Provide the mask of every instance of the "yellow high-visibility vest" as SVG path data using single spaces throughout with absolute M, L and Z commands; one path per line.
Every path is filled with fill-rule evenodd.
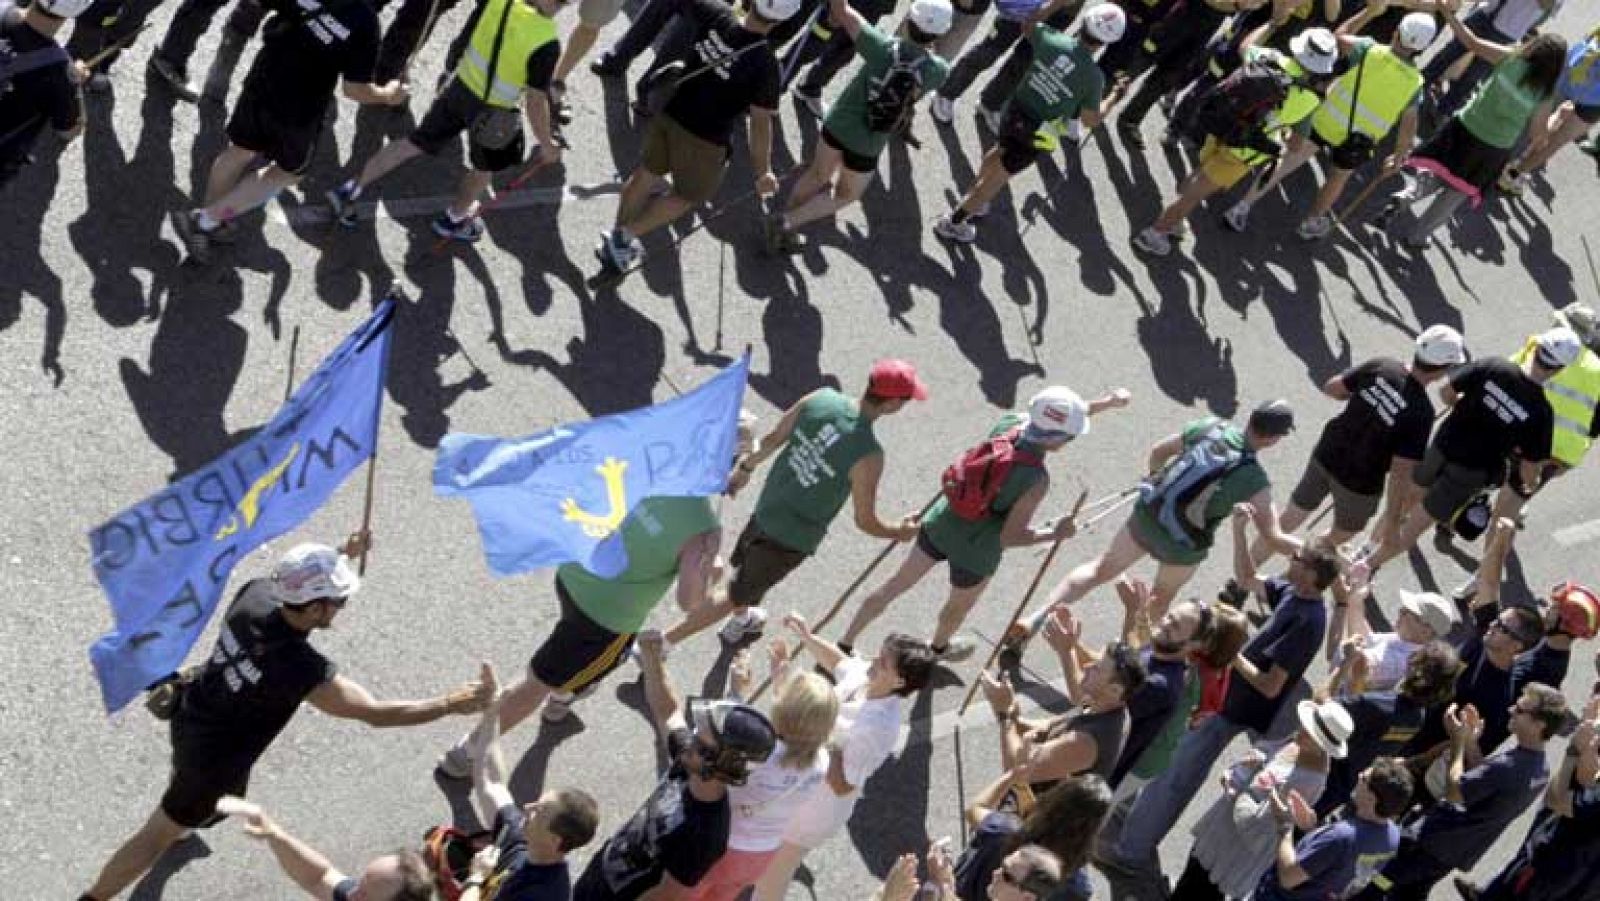
M 1564 368 L 1544 384 L 1545 394 L 1554 414 L 1554 426 L 1551 445 L 1553 458 L 1572 468 L 1580 464 L 1593 442 L 1588 435 L 1596 408 L 1600 403 L 1600 356 L 1586 347 L 1574 363 Z M 1524 346 L 1512 359 L 1519 364 L 1526 364 L 1537 349 L 1536 337 L 1530 337 Z
M 492 107 L 516 108 L 526 85 L 528 59 L 542 47 L 558 38 L 555 22 L 524 0 L 488 0 L 480 13 L 470 41 L 456 70 L 457 77 L 477 96 Z M 506 3 L 511 5 L 492 82 L 488 70 Z
M 1412 103 L 1423 83 L 1423 76 L 1411 62 L 1399 58 L 1390 47 L 1375 44 L 1366 51 L 1362 62 L 1352 66 L 1331 85 L 1313 119 L 1313 126 L 1317 134 L 1334 147 L 1344 143 L 1353 118 L 1355 130 L 1379 142 L 1387 134 Z M 1353 96 L 1359 71 L 1360 75 L 1360 97 Z

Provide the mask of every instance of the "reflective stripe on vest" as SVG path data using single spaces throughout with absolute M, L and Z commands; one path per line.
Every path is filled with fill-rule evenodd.
M 546 44 L 558 39 L 554 21 L 523 0 L 489 0 L 480 13 L 470 41 L 457 68 L 457 77 L 480 99 L 493 106 L 515 109 L 526 86 L 528 59 Z M 513 3 L 508 19 L 491 87 L 487 71 L 489 59 L 492 55 L 503 9 L 502 3 Z
M 1387 135 L 1415 97 L 1422 84 L 1422 74 L 1410 63 L 1397 57 L 1388 46 L 1373 46 L 1366 51 L 1363 65 L 1353 66 L 1333 83 L 1312 122 L 1317 134 L 1336 147 L 1344 142 L 1351 122 L 1351 105 L 1353 101 L 1355 129 L 1378 141 Z M 1361 74 L 1360 97 L 1352 98 L 1358 70 Z
M 1579 465 L 1593 443 L 1589 436 L 1590 426 L 1600 401 L 1600 357 L 1586 348 L 1575 363 L 1564 368 L 1544 384 L 1546 398 L 1554 413 L 1554 429 L 1552 435 L 1552 457 L 1570 467 Z M 1536 350 L 1536 341 L 1531 337 L 1512 360 L 1524 365 Z

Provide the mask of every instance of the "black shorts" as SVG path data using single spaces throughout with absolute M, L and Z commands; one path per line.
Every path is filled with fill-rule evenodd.
M 226 128 L 227 137 L 232 144 L 260 155 L 285 172 L 299 176 L 308 169 L 325 120 L 326 109 L 311 122 L 285 121 L 285 117 L 273 108 L 269 99 L 248 82 L 235 105 Z
M 1590 125 L 1600 122 L 1600 105 L 1586 105 L 1574 103 L 1574 112 L 1578 119 L 1583 122 Z
M 734 574 L 728 588 L 728 599 L 738 607 L 757 606 L 762 603 L 767 592 L 808 558 L 809 554 L 788 547 L 761 530 L 753 517 L 740 535 L 731 555 L 730 562 L 734 568 Z
M 494 149 L 482 147 L 470 139 L 471 123 L 489 107 L 457 79 L 452 79 L 446 89 L 436 97 L 421 121 L 407 139 L 426 154 L 437 155 L 463 133 L 468 133 L 468 157 L 472 168 L 481 172 L 498 172 L 521 163 L 526 153 L 525 138 L 520 128 L 516 137 L 505 147 Z
M 554 629 L 530 660 L 530 672 L 541 682 L 558 692 L 576 693 L 596 683 L 623 663 L 636 635 L 612 632 L 592 620 L 576 606 L 558 576 L 555 581 L 560 607 L 560 617 Z
M 1465 467 L 1449 462 L 1434 446 L 1430 446 L 1423 461 L 1413 471 L 1413 483 L 1426 489 L 1422 504 L 1428 515 L 1439 523 L 1450 523 L 1458 511 L 1482 491 L 1494 487 L 1501 481 L 1500 474 Z
M 189 829 L 197 829 L 211 825 L 218 820 L 216 809 L 217 801 L 224 795 L 245 797 L 251 769 L 247 766 L 201 767 L 179 765 L 175 754 L 174 766 L 168 786 L 160 801 L 160 808 L 166 816 L 179 825 Z
M 1000 161 L 1007 174 L 1015 175 L 1025 170 L 1035 162 L 1040 152 L 1035 143 L 1035 136 L 1041 125 L 1039 120 L 1012 105 L 1008 105 L 997 136 L 997 144 L 1000 154 Z
M 949 563 L 949 576 L 950 584 L 955 588 L 971 588 L 983 583 L 987 577 Z M 944 562 L 948 560 L 947 556 L 935 546 L 925 529 L 919 529 L 916 540 L 917 548 L 923 553 L 937 561 Z
M 822 138 L 825 143 L 840 153 L 843 167 L 855 172 L 870 174 L 875 173 L 877 166 L 877 158 L 860 154 L 848 148 L 832 134 L 830 130 L 824 128 L 822 132 Z

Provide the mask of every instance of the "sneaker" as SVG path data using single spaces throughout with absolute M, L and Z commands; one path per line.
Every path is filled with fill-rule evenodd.
M 1578 149 L 1585 154 L 1600 160 L 1600 138 L 1590 138 L 1578 143 Z
M 486 226 L 480 216 L 472 215 L 459 221 L 452 218 L 448 212 L 444 212 L 432 221 L 431 226 L 433 232 L 440 237 L 465 243 L 476 243 L 484 236 Z
M 1002 118 L 1002 114 L 999 110 L 995 110 L 981 104 L 978 106 L 978 114 L 982 123 L 991 134 L 998 134 L 1000 129 Z
M 339 185 L 325 194 L 334 220 L 337 225 L 347 229 L 356 227 L 358 223 L 358 212 L 355 206 L 355 199 L 352 188 L 347 185 Z
M 1116 125 L 1118 133 L 1126 144 L 1131 147 L 1142 150 L 1146 147 L 1146 143 L 1138 123 L 1124 120 L 1119 118 Z
M 943 125 L 948 125 L 952 123 L 954 115 L 954 101 L 946 96 L 936 93 L 930 104 L 930 113 L 937 122 Z
M 826 118 L 826 108 L 822 100 L 820 89 L 802 85 L 794 89 L 795 101 L 812 115 L 819 119 Z
M 949 214 L 941 217 L 934 222 L 933 230 L 936 235 L 947 240 L 965 244 L 972 244 L 976 238 L 976 226 L 969 220 L 956 223 Z
M 436 768 L 439 773 L 449 778 L 460 780 L 471 779 L 474 762 L 467 737 L 459 740 L 440 757 L 436 764 Z
M 1249 214 L 1252 206 L 1242 201 L 1227 209 L 1223 215 L 1223 221 L 1227 227 L 1233 231 L 1242 233 L 1247 230 Z
M 189 211 L 176 211 L 171 214 L 170 219 L 175 231 L 186 250 L 188 258 L 199 264 L 209 263 L 211 258 L 211 236 L 199 226 L 196 213 Z
M 607 52 L 592 61 L 589 67 L 592 73 L 604 79 L 619 79 L 625 77 L 627 73 L 627 64 L 611 53 Z
M 759 638 L 763 632 L 768 615 L 762 608 L 750 607 L 741 615 L 730 616 L 718 633 L 720 638 L 725 644 L 732 645 L 751 639 Z
M 970 638 L 963 636 L 955 636 L 948 641 L 944 650 L 935 652 L 936 659 L 941 663 L 950 664 L 959 663 L 966 660 L 974 654 L 977 648 L 976 642 Z
M 1007 669 L 1016 669 L 1020 664 L 1031 636 L 1029 628 L 1020 621 L 1009 626 L 1001 641 L 998 662 L 1001 667 Z
M 189 103 L 196 103 L 201 95 L 201 89 L 191 83 L 183 67 L 166 60 L 158 54 L 151 56 L 148 65 L 148 71 L 169 86 L 177 98 Z
M 563 721 L 570 715 L 572 706 L 578 702 L 594 694 L 597 689 L 597 683 L 593 683 L 576 693 L 560 692 L 554 692 L 547 697 L 541 709 L 541 719 L 546 723 L 556 724 Z
M 1531 174 L 1517 171 L 1514 167 L 1507 167 L 1502 173 L 1496 183 L 1497 188 L 1503 193 L 1512 197 L 1520 197 L 1524 194 L 1531 182 Z
M 1298 225 L 1295 232 L 1300 238 L 1310 241 L 1319 240 L 1327 236 L 1333 230 L 1335 222 L 1332 213 L 1325 213 L 1307 219 Z
M 1217 598 L 1219 602 L 1236 610 L 1241 609 L 1250 596 L 1248 591 L 1234 579 L 1230 578 L 1219 592 Z
M 616 272 L 622 272 L 632 267 L 643 254 L 642 245 L 636 237 L 627 242 L 618 242 L 614 232 L 602 233 L 601 242 L 595 253 L 605 267 Z
M 1159 257 L 1164 257 L 1170 255 L 1173 249 L 1173 242 L 1170 234 L 1158 230 L 1153 226 L 1145 229 L 1135 235 L 1132 242 L 1136 248 Z

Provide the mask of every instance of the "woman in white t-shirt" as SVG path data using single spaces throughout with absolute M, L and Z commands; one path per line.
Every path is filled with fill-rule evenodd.
M 751 769 L 744 783 L 727 789 L 732 821 L 725 854 L 688 894 L 690 901 L 733 901 L 746 888 L 754 884 L 780 849 L 786 827 L 812 791 L 824 782 L 831 756 L 824 746 L 832 734 L 840 709 L 839 700 L 826 680 L 808 672 L 783 681 L 770 715 L 778 740 L 769 759 Z M 734 684 L 736 694 L 745 695 L 741 681 L 748 682 L 748 668 L 740 661 Z
M 781 848 L 772 857 L 760 879 L 754 901 L 782 901 L 794 873 L 806 854 L 828 839 L 847 823 L 865 782 L 893 754 L 898 745 L 904 710 L 903 699 L 923 689 L 931 673 L 934 657 L 927 644 L 904 635 L 890 634 L 872 662 L 843 653 L 837 646 L 812 634 L 804 619 L 791 613 L 784 621 L 814 658 L 834 675 L 834 691 L 840 702 L 835 738 L 825 779 L 807 793 L 783 832 Z M 778 655 L 784 653 L 781 643 L 775 643 Z

